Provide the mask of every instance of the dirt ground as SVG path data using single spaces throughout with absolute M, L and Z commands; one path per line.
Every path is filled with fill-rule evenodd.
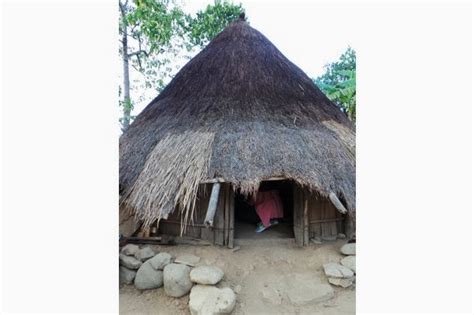
M 180 254 L 189 253 L 201 257 L 200 265 L 214 265 L 220 267 L 225 273 L 224 278 L 216 287 L 230 287 L 236 292 L 237 302 L 232 314 L 351 314 L 355 314 L 355 288 L 344 289 L 333 286 L 335 293 L 335 297 L 328 301 L 312 305 L 297 306 L 291 303 L 285 292 L 288 277 L 303 277 L 324 283 L 328 283 L 323 271 L 322 264 L 330 262 L 338 262 L 343 256 L 339 253 L 339 249 L 347 240 L 340 240 L 319 245 L 313 244 L 304 248 L 296 247 L 294 239 L 279 239 L 236 239 L 236 245 L 241 247 L 235 252 L 228 248 L 216 246 L 151 246 L 154 250 L 167 252 L 175 257 Z M 166 296 L 162 288 L 154 290 L 141 291 L 130 285 L 121 285 L 120 290 L 120 314 L 190 314 L 188 306 L 189 295 L 177 299 Z

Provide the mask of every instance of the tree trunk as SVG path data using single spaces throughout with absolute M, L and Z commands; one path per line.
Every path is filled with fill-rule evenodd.
M 130 85 L 129 70 L 128 42 L 127 33 L 127 26 L 124 22 L 122 25 L 122 46 L 123 68 L 123 89 L 124 93 L 123 104 L 122 130 L 125 131 L 128 127 L 130 123 L 131 113 Z M 122 16 L 122 20 L 125 21 L 126 17 L 125 12 L 125 8 L 120 3 L 120 7 Z

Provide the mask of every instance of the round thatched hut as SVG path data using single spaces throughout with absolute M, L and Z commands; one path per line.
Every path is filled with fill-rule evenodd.
M 321 92 L 304 72 L 286 58 L 266 37 L 240 19 L 228 26 L 203 50 L 185 65 L 159 96 L 144 109 L 120 138 L 120 187 L 121 233 L 131 234 L 130 223 L 126 229 L 127 213 L 133 215 L 129 221 L 147 226 L 158 224 L 162 233 L 177 234 L 181 233 L 232 246 L 234 234 L 234 220 L 240 210 L 236 201 L 240 195 L 255 194 L 262 182 L 273 183 L 280 191 L 289 209 L 285 209 L 297 243 L 304 246 L 311 237 L 331 238 L 342 232 L 351 233 L 355 214 L 355 128 L 349 119 Z M 213 223 L 205 224 L 205 217 Z

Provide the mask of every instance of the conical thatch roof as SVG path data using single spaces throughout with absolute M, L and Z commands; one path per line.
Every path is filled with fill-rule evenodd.
M 288 178 L 324 196 L 333 191 L 343 200 L 351 213 L 355 210 L 355 130 L 348 118 L 330 101 L 322 93 L 305 73 L 286 58 L 266 37 L 243 21 L 237 21 L 228 26 L 201 52 L 185 65 L 160 95 L 143 110 L 120 139 L 120 177 L 121 207 L 132 209 L 137 218 L 149 224 L 176 209 L 185 213 L 188 219 L 193 209 L 199 183 L 213 178 L 222 178 L 231 183 L 234 188 L 246 193 L 254 193 L 263 179 L 279 176 Z

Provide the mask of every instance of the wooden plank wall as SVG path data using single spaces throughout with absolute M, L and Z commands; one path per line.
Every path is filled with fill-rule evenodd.
M 210 241 L 214 243 L 214 232 L 203 225 L 205 216 L 206 214 L 212 185 L 206 184 L 201 186 L 196 203 L 193 219 L 194 225 L 186 225 L 186 230 L 183 234 L 183 236 L 191 237 Z M 181 216 L 177 210 L 169 216 L 167 220 L 161 220 L 159 227 L 159 233 L 169 235 L 176 236 L 180 236 L 181 220 Z
M 308 212 L 309 228 L 309 238 L 319 237 L 323 240 L 335 240 L 339 232 L 340 233 L 344 233 L 344 217 L 334 206 L 329 199 L 313 194 L 309 194 L 308 197 L 309 208 Z
M 208 206 L 212 184 L 206 184 L 202 186 L 199 196 L 196 202 L 196 206 L 193 218 L 195 224 L 186 226 L 186 230 L 183 234 L 183 236 L 206 240 L 218 245 L 224 245 L 233 248 L 234 232 L 234 194 L 229 184 L 223 183 L 220 190 L 218 203 L 214 219 L 213 228 L 207 228 L 203 225 Z M 160 221 L 159 233 L 176 236 L 180 235 L 180 216 L 176 210 L 168 219 Z

